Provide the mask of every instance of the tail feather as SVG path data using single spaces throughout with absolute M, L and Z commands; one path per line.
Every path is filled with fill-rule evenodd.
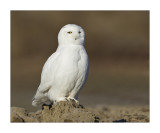
M 40 106 L 40 103 L 37 99 L 33 98 L 32 105 L 32 106 L 37 107 L 39 104 Z
M 38 106 L 46 103 L 47 104 L 52 102 L 47 98 L 49 97 L 47 97 L 41 93 L 39 92 L 38 91 L 32 100 L 32 106 L 37 107 Z

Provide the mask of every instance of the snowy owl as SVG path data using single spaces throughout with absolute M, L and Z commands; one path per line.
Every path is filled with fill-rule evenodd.
M 58 47 L 55 53 L 52 54 L 48 59 L 44 65 L 42 70 L 41 77 L 41 82 L 33 99 L 32 104 L 34 106 L 39 106 L 37 105 L 56 103 L 56 102 L 73 100 L 78 103 L 78 94 L 80 90 L 83 86 L 87 78 L 89 66 L 89 62 L 87 53 L 84 47 L 85 35 L 84 31 L 80 26 L 73 24 L 68 24 L 61 28 L 59 32 L 58 37 Z

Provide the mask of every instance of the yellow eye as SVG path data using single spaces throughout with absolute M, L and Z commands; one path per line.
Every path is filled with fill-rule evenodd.
M 70 34 L 73 32 L 70 31 L 66 33 Z

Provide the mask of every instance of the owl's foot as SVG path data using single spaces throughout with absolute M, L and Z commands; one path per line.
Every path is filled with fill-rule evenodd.
M 68 97 L 68 99 L 67 97 L 68 101 L 75 101 L 79 106 L 79 101 L 72 97 Z
M 64 101 L 68 101 L 67 97 L 62 97 L 58 99 L 57 98 L 56 102 Z

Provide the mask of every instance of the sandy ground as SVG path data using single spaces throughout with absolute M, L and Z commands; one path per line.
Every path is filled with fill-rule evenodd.
M 11 14 L 11 98 L 12 116 L 11 121 L 16 122 L 16 121 L 33 122 L 35 121 L 40 122 L 48 121 L 47 117 L 49 116 L 53 119 L 49 121 L 58 122 L 68 121 L 77 122 L 92 122 L 96 121 L 103 122 L 101 121 L 108 122 L 118 121 L 125 122 L 145 122 L 149 121 L 149 42 L 149 12 L 147 11 L 134 12 L 128 11 L 99 11 L 95 12 L 81 11 L 37 11 L 12 11 Z M 80 104 L 84 105 L 85 108 L 69 105 L 61 105 L 53 106 L 51 110 L 31 107 L 32 99 L 35 94 L 40 83 L 40 79 L 43 66 L 48 57 L 54 52 L 56 51 L 58 43 L 57 40 L 57 35 L 61 27 L 69 23 L 74 23 L 83 27 L 86 33 L 85 47 L 89 57 L 90 66 L 87 81 L 85 85 L 78 96 Z M 57 114 L 58 110 L 63 112 Z M 79 18 L 75 19 L 76 15 Z M 95 115 L 92 118 L 91 114 Z M 90 112 L 89 115 L 86 111 Z M 78 114 L 78 112 L 80 115 L 80 119 Z
M 94 107 L 86 108 L 82 105 L 77 104 L 73 101 L 69 102 L 61 102 L 51 106 L 43 106 L 43 109 L 39 110 L 35 112 L 28 112 L 26 109 L 18 107 L 11 107 L 11 122 L 149 122 L 149 108 L 144 106 L 114 106 L 98 105 Z

